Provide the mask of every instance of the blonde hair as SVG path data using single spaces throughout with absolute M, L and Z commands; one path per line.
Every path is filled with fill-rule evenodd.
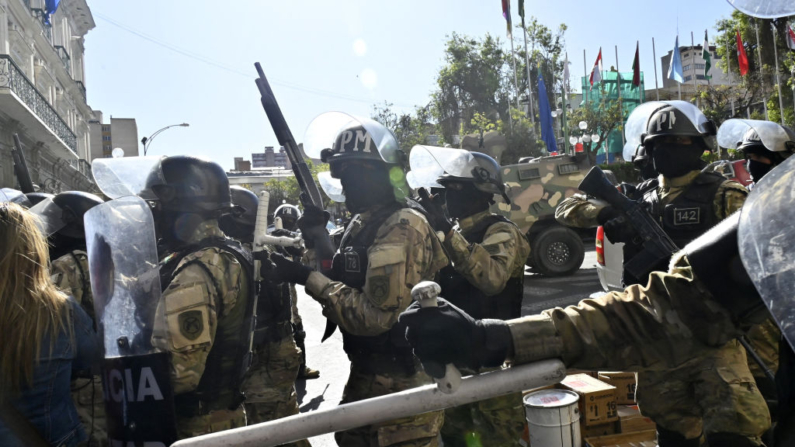
M 74 337 L 73 329 L 69 319 L 69 306 L 66 295 L 59 292 L 51 281 L 47 265 L 49 256 L 47 242 L 37 225 L 36 216 L 14 203 L 0 203 L 0 390 L 0 401 L 10 394 L 16 394 L 23 386 L 32 384 L 34 370 L 38 362 L 45 336 L 49 335 L 50 353 L 60 332 L 67 331 L 70 337 Z

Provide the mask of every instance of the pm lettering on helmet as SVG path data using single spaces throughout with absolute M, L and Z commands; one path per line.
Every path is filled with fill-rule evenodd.
M 673 110 L 670 110 L 667 114 L 663 113 L 657 114 L 657 122 L 656 120 L 657 131 L 659 132 L 663 130 L 663 125 L 666 121 L 668 124 L 668 130 L 672 130 L 676 122 L 676 116 Z
M 339 152 L 364 152 L 371 153 L 372 137 L 363 129 L 357 129 L 355 130 L 347 130 L 341 133 L 339 141 L 339 147 L 335 149 Z

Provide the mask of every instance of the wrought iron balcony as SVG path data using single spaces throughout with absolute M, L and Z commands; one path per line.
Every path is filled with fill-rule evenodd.
M 40 24 L 43 30 L 44 35 L 49 42 L 52 43 L 52 25 L 47 22 L 47 15 L 45 11 L 39 8 L 32 8 L 31 10 L 34 16 Z
M 77 151 L 77 138 L 66 123 L 36 88 L 9 56 L 0 54 L 0 89 L 8 89 L 17 96 L 19 100 L 27 106 L 46 126 L 56 136 L 76 155 Z
M 82 81 L 75 81 L 78 86 L 78 88 L 81 93 L 84 100 L 87 100 L 86 88 Z
M 28 9 L 31 9 L 31 4 L 30 0 L 22 0 L 25 5 Z
M 64 46 L 56 45 L 54 47 L 65 68 L 70 77 L 72 76 L 70 57 Z

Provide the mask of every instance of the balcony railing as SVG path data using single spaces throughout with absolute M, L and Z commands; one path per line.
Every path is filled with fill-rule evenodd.
M 70 77 L 72 76 L 70 57 L 64 46 L 56 45 L 54 47 L 65 68 Z
M 75 81 L 78 86 L 78 88 L 81 93 L 84 100 L 87 100 L 86 88 L 82 81 Z
M 37 8 L 32 8 L 31 10 L 34 16 L 40 24 L 43 30 L 43 33 L 46 39 L 52 44 L 52 25 L 47 23 L 47 15 L 45 11 L 41 9 Z
M 0 88 L 9 88 L 23 103 L 27 105 L 46 126 L 59 138 L 64 142 L 71 151 L 77 154 L 77 139 L 75 135 L 64 121 L 36 88 L 34 84 L 29 80 L 9 56 L 0 54 Z
M 25 5 L 28 9 L 31 9 L 31 4 L 30 0 L 22 0 Z

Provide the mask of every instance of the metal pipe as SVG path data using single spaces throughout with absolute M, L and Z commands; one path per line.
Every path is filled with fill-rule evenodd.
M 655 42 L 654 38 L 652 38 L 653 48 L 653 59 L 655 75 L 655 84 L 656 100 L 659 101 L 660 99 L 659 93 L 658 78 L 657 74 L 656 57 L 656 51 Z
M 584 78 L 588 78 L 587 69 L 586 51 L 584 48 L 583 52 L 584 70 Z M 590 96 L 586 93 L 584 87 L 582 93 L 584 95 L 585 99 L 585 103 L 588 104 L 588 96 Z
M 764 79 L 764 74 L 762 62 L 761 48 L 761 44 L 759 36 L 758 25 L 758 20 L 754 19 L 756 39 L 757 43 L 756 51 L 757 51 L 759 67 L 760 83 L 762 94 L 762 99 L 765 115 L 765 120 L 769 120 L 768 113 L 767 103 L 767 99 L 765 94 Z
M 784 111 L 783 98 L 780 79 L 779 74 L 779 67 L 776 41 L 777 35 L 777 31 L 774 23 L 771 21 L 771 28 L 773 35 L 773 42 L 775 63 L 776 81 L 778 89 L 778 95 L 780 110 L 780 121 L 782 126 L 786 125 L 785 124 L 784 119 Z
M 533 106 L 533 94 L 532 89 L 531 74 L 529 54 L 527 44 L 527 30 L 523 27 L 524 45 L 525 49 L 526 61 L 526 65 L 528 88 L 529 109 L 528 113 L 530 116 L 531 123 L 533 124 L 533 130 L 535 130 L 535 126 Z
M 327 433 L 336 432 L 457 406 L 557 383 L 565 377 L 565 367 L 560 360 L 554 359 L 514 367 L 464 378 L 460 387 L 455 393 L 445 394 L 434 384 L 325 409 L 297 415 L 255 425 L 184 439 L 173 444 L 172 447 L 228 447 L 233 446 L 270 447 L 301 440 Z

